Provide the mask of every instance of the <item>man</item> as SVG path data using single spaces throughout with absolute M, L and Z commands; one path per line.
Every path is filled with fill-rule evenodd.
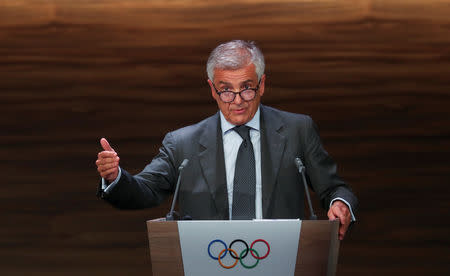
M 178 174 L 178 168 L 184 159 L 188 159 L 189 163 L 183 171 L 183 178 L 179 195 L 179 204 L 182 215 L 188 215 L 195 219 L 259 219 L 304 218 L 304 187 L 294 161 L 297 157 L 303 160 L 311 187 L 318 195 L 324 208 L 328 209 L 328 219 L 339 219 L 341 224 L 338 237 L 342 240 L 348 227 L 354 219 L 353 210 L 356 210 L 357 200 L 347 185 L 336 175 L 336 166 L 322 146 L 315 126 L 310 117 L 281 111 L 259 104 L 265 90 L 264 57 L 254 43 L 237 40 L 219 45 L 210 55 L 207 65 L 208 81 L 212 96 L 216 101 L 220 111 L 214 115 L 196 124 L 168 133 L 164 139 L 158 155 L 146 166 L 142 172 L 134 176 L 119 167 L 119 157 L 103 137 L 100 141 L 104 151 L 100 152 L 96 162 L 102 181 L 99 193 L 102 198 L 119 208 L 144 208 L 158 205 L 174 191 Z

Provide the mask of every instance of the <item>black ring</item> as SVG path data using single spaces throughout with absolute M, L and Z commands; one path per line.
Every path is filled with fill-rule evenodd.
M 234 254 L 231 250 L 230 253 L 231 257 L 235 259 L 245 258 L 250 250 L 249 251 L 249 247 L 248 245 L 244 240 L 240 239 L 237 239 L 232 242 L 231 243 L 229 246 L 230 250 L 235 242 L 239 242 L 243 243 L 246 247 L 246 252 L 242 257 L 236 256 L 234 256 Z

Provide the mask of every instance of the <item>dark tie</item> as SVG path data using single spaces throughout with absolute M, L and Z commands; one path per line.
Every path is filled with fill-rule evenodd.
M 255 159 L 253 148 L 250 137 L 250 127 L 243 125 L 233 128 L 243 139 L 238 152 L 236 162 L 234 178 L 233 194 L 232 217 L 233 220 L 243 220 L 255 218 L 255 194 L 256 186 Z

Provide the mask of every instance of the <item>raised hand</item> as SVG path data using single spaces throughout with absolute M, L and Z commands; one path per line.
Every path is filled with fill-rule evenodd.
M 98 153 L 98 158 L 96 161 L 97 169 L 101 177 L 105 178 L 109 182 L 113 182 L 117 178 L 119 170 L 119 161 L 120 159 L 114 149 L 113 149 L 105 138 L 102 138 L 100 141 L 101 146 L 105 150 Z

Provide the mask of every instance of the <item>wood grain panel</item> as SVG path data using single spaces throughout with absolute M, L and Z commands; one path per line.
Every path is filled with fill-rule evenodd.
M 178 276 L 184 275 L 184 272 L 182 255 L 180 239 L 177 222 L 161 222 L 147 221 L 147 226 L 152 264 L 156 264 L 152 267 L 153 275 L 165 275 L 169 276 L 180 275 Z
M 372 0 L 362 1 L 256 0 L 216 2 L 197 0 L 156 1 L 138 0 L 20 0 L 14 1 L 0 0 L 0 167 L 3 173 L 0 188 L 0 270 L 2 275 L 120 275 L 149 274 L 151 270 L 144 221 L 165 215 L 168 203 L 154 209 L 135 211 L 116 210 L 94 197 L 98 180 L 94 164 L 101 137 L 107 137 L 121 156 L 121 166 L 133 173 L 140 171 L 154 156 L 166 132 L 198 121 L 217 111 L 206 82 L 205 64 L 209 53 L 218 43 L 236 38 L 256 40 L 265 54 L 267 79 L 264 103 L 284 110 L 311 115 L 319 126 L 325 146 L 339 164 L 339 172 L 352 186 L 361 202 L 357 223 L 341 246 L 337 275 L 447 275 L 450 268 L 448 211 L 450 137 L 450 0 Z
M 296 266 L 295 271 L 295 275 L 308 275 L 312 276 L 321 275 L 335 275 L 334 267 L 338 258 L 337 253 L 339 248 L 338 231 L 338 223 L 336 222 L 329 223 L 328 221 L 308 221 L 310 220 L 302 222 Z

